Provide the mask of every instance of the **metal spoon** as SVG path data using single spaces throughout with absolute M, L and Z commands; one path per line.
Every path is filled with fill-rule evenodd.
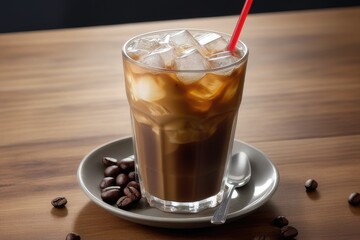
M 230 201 L 233 191 L 235 188 L 243 186 L 248 183 L 251 177 L 251 169 L 250 162 L 248 157 L 243 151 L 232 156 L 229 167 L 229 171 L 228 175 L 227 184 L 229 188 L 227 196 L 223 200 L 211 219 L 211 223 L 216 224 L 221 224 L 225 223 L 227 216 Z

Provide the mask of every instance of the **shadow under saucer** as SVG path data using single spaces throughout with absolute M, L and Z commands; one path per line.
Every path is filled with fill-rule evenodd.
M 258 209 L 250 214 L 240 219 L 221 225 L 212 225 L 215 227 L 191 228 L 182 229 L 174 228 L 160 228 L 134 223 L 120 218 L 104 210 L 92 202 L 89 202 L 81 209 L 74 222 L 74 231 L 86 239 L 94 238 L 95 239 L 106 239 L 105 236 L 109 236 L 109 240 L 111 236 L 120 236 L 127 238 L 130 229 L 134 229 L 142 236 L 147 236 L 153 239 L 164 237 L 168 239 L 175 238 L 193 238 L 200 237 L 203 239 L 233 239 L 239 236 L 252 239 L 251 238 L 259 234 L 259 230 L 264 235 L 277 237 L 278 232 L 271 224 L 272 219 L 277 215 L 277 209 L 270 200 Z M 136 238 L 136 234 L 132 234 L 131 238 Z

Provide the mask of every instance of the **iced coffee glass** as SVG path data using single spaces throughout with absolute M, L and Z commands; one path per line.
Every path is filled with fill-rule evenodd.
M 150 205 L 167 212 L 190 212 L 195 213 L 207 208 L 216 206 L 222 199 L 224 193 L 228 162 L 231 156 L 238 111 L 241 102 L 248 54 L 248 50 L 245 44 L 238 41 L 236 51 L 228 52 L 227 47 L 230 36 L 222 33 L 202 30 L 190 30 L 176 29 L 153 32 L 137 36 L 126 42 L 123 48 L 123 58 L 126 92 L 131 111 L 134 148 L 137 169 L 142 193 Z

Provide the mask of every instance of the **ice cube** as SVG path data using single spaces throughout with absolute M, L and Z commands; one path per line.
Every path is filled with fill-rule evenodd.
M 197 33 L 194 37 L 198 42 L 201 46 L 205 45 L 218 39 L 222 36 L 216 33 Z
M 197 70 L 199 71 L 187 72 L 181 72 L 177 73 L 177 76 L 179 80 L 186 84 L 190 84 L 200 79 L 204 76 L 205 73 L 200 70 L 205 70 L 210 68 L 210 66 L 206 58 L 203 57 L 198 50 L 194 49 L 191 49 L 183 53 L 185 54 L 175 59 L 175 69 L 178 70 Z
M 169 121 L 164 124 L 163 129 L 166 131 L 172 131 L 181 129 L 185 129 L 187 125 L 187 121 L 188 120 L 179 118 L 177 119 L 173 119 Z
M 151 125 L 151 118 L 149 118 L 145 115 L 144 114 L 139 112 L 135 110 L 134 111 L 133 109 L 132 114 L 133 117 L 136 122 L 144 124 Z
M 165 97 L 166 93 L 164 89 L 164 82 L 160 81 L 157 79 L 151 76 L 147 75 L 142 75 L 144 76 L 137 76 L 136 81 L 134 81 L 132 88 L 132 90 L 137 99 L 141 99 L 147 101 L 156 101 L 161 99 Z
M 200 133 L 199 131 L 195 131 L 190 129 L 186 130 L 178 129 L 179 130 L 167 131 L 166 130 L 166 135 L 169 140 L 169 142 L 180 144 L 190 143 L 193 142 L 198 141 L 199 137 L 200 139 L 199 133 Z
M 181 30 L 183 31 L 176 32 L 172 34 L 171 34 L 169 39 L 170 43 L 174 45 L 175 46 L 182 46 L 195 47 L 193 46 L 197 43 L 196 42 L 194 38 L 190 32 L 186 30 Z
M 228 103 L 229 101 L 233 101 L 234 99 L 238 99 L 240 95 L 240 100 L 241 98 L 242 91 L 243 85 L 243 81 L 245 73 L 246 65 L 242 65 L 240 68 L 236 69 L 236 79 L 231 79 L 231 81 L 227 81 L 228 85 L 224 91 L 223 96 L 221 100 L 222 103 Z
M 163 44 L 152 53 L 154 54 L 158 54 L 162 59 L 165 66 L 166 67 L 170 68 L 173 64 L 174 60 L 176 56 L 175 49 L 168 44 Z
M 159 42 L 161 44 L 169 44 L 171 35 L 169 34 L 167 34 L 163 36 Z
M 174 47 L 176 54 L 179 56 L 183 55 L 183 52 L 189 49 L 197 48 L 200 52 L 201 51 L 201 47 L 199 46 L 197 42 L 189 31 L 185 30 L 177 32 L 171 34 L 169 40 L 169 44 Z
M 153 51 L 160 46 L 159 39 L 156 38 L 152 39 L 142 38 L 135 41 L 129 46 L 128 51 L 131 50 L 140 50 L 138 49 L 145 50 L 151 52 Z
M 221 79 L 217 76 L 208 74 L 205 78 L 203 78 L 199 81 L 188 91 L 189 97 L 197 101 L 203 102 L 204 101 L 208 101 L 213 99 L 217 96 L 219 95 L 225 85 Z
M 212 56 L 208 59 L 210 65 L 212 69 L 220 68 L 228 66 L 234 63 L 239 59 L 234 56 L 233 56 L 231 52 L 227 51 L 225 52 L 219 53 Z M 234 67 L 230 67 L 223 70 L 221 70 L 222 74 L 231 74 L 235 66 Z
M 160 54 L 156 53 L 152 53 L 147 56 L 145 56 L 142 60 L 141 58 L 141 62 L 147 65 L 152 67 L 163 68 L 165 67 L 165 64 Z
M 148 55 L 149 55 L 149 51 L 141 49 L 128 49 L 127 53 L 129 57 L 137 61 L 143 58 Z
M 202 34 L 199 34 L 195 36 L 196 41 L 199 43 L 202 48 L 206 50 L 208 54 L 212 54 L 220 52 L 226 51 L 228 45 L 228 41 L 223 37 L 220 35 L 216 33 L 206 33 Z
M 159 116 L 165 116 L 163 115 L 168 114 L 171 112 L 163 106 L 159 104 L 153 103 L 148 107 L 150 108 L 148 108 L 150 113 L 152 114 L 150 115 Z
M 233 100 L 235 95 L 239 92 L 239 82 L 235 81 L 232 81 L 229 85 L 224 91 L 223 96 L 221 100 L 222 103 L 226 103 Z

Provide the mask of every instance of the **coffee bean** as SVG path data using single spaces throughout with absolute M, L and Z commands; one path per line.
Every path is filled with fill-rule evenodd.
M 81 238 L 78 234 L 74 233 L 70 233 L 66 236 L 66 240 L 80 240 Z
M 122 196 L 123 196 L 123 192 L 121 187 L 119 186 L 109 186 L 111 187 L 104 188 L 101 193 L 101 197 L 103 201 L 107 203 L 112 205 L 112 204 L 116 203 L 118 199 Z
M 127 173 L 131 172 L 135 170 L 135 162 L 133 158 L 132 157 L 128 157 L 128 158 L 123 159 L 119 161 L 117 165 L 118 165 L 121 170 L 122 173 Z
M 130 209 L 136 205 L 137 201 L 131 198 L 132 197 L 125 196 L 121 196 L 123 197 L 120 197 L 116 203 L 117 207 L 121 209 L 126 210 Z
M 116 177 L 116 185 L 120 186 L 124 188 L 125 188 L 130 181 L 130 180 L 127 174 L 121 173 Z
M 104 166 L 109 167 L 107 166 L 116 165 L 118 162 L 118 160 L 114 158 L 110 157 L 104 157 L 102 160 Z
M 292 239 L 298 235 L 298 233 L 297 229 L 291 226 L 285 226 L 281 228 L 280 233 L 281 237 L 286 240 Z
M 140 191 L 140 184 L 138 182 L 134 181 L 130 181 L 127 185 L 127 187 L 133 187 Z
M 284 216 L 278 216 L 274 218 L 273 221 L 273 225 L 275 225 L 275 226 L 280 228 L 285 226 L 289 224 L 289 223 L 286 217 Z
M 111 177 L 116 178 L 117 176 L 120 172 L 120 168 L 116 165 L 112 165 L 108 167 L 104 170 L 104 176 L 107 177 Z
M 100 189 L 102 189 L 106 188 L 110 186 L 114 186 L 116 183 L 115 178 L 111 177 L 107 177 L 103 178 L 103 179 L 100 184 Z
M 67 203 L 67 199 L 64 197 L 57 197 L 55 198 L 51 201 L 51 204 L 56 208 L 64 208 Z
M 264 235 L 259 235 L 261 236 L 256 236 L 252 239 L 255 240 L 270 240 L 270 238 L 269 237 Z
M 137 181 L 138 179 L 137 175 L 135 171 L 132 171 L 128 173 L 128 176 L 131 181 Z
M 308 179 L 305 183 L 305 185 L 306 191 L 311 192 L 311 191 L 315 191 L 317 189 L 318 185 L 319 184 L 315 181 L 317 180 L 312 179 Z
M 350 194 L 348 198 L 348 203 L 354 206 L 360 205 L 360 193 L 356 192 L 354 192 Z
M 124 190 L 124 194 L 128 197 L 136 201 L 140 200 L 141 199 L 141 195 L 140 191 L 135 188 L 130 186 L 131 187 L 126 187 Z

